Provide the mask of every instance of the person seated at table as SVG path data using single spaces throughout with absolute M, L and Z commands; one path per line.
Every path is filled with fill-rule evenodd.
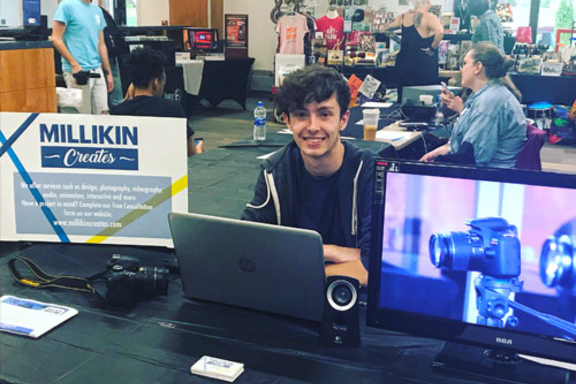
M 180 104 L 175 101 L 166 99 L 162 97 L 166 81 L 166 75 L 164 67 L 165 56 L 159 51 L 146 47 L 134 49 L 130 54 L 129 61 L 129 67 L 133 82 L 130 86 L 126 97 L 123 102 L 110 110 L 111 115 L 149 116 L 154 117 L 164 117 L 187 118 L 186 113 Z M 193 129 L 187 124 L 187 149 L 188 157 L 202 152 L 202 141 L 196 146 L 192 137 L 194 133 Z
M 254 197 L 242 212 L 242 219 L 247 220 L 315 230 L 323 237 L 326 275 L 346 275 L 358 279 L 361 284 L 367 284 L 368 275 L 366 270 L 370 239 L 370 217 L 374 162 L 373 154 L 362 150 L 348 142 L 341 142 L 341 131 L 345 129 L 349 118 L 350 91 L 346 81 L 335 69 L 319 66 L 311 66 L 292 73 L 285 78 L 275 98 L 276 105 L 293 136 L 293 140 L 264 163 L 256 184 Z
M 526 119 L 519 101 L 521 95 L 506 74 L 513 64 L 513 60 L 503 55 L 492 43 L 481 42 L 473 45 L 464 58 L 462 65 L 462 86 L 471 89 L 472 93 L 465 102 L 448 90 L 444 90 L 441 95 L 442 102 L 461 115 L 455 125 L 448 143 L 424 155 L 420 160 L 428 162 L 452 162 L 470 164 L 484 167 L 511 168 L 515 167 L 517 155 L 526 143 Z

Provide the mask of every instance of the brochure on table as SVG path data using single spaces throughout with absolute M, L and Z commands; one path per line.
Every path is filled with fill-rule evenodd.
M 0 145 L 23 132 L 0 158 L 0 240 L 151 245 L 173 247 L 166 214 L 171 211 L 188 212 L 188 196 L 186 119 L 171 118 L 12 113 L 0 113 Z
M 11 296 L 2 296 L 0 299 L 0 332 L 4 332 L 37 338 L 41 336 L 50 330 L 78 314 L 77 310 L 70 307 L 47 303 Z

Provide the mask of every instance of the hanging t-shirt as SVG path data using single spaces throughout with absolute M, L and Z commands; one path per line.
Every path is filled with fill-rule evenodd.
M 343 31 L 344 27 L 344 18 L 340 16 L 333 19 L 324 16 L 316 21 L 317 31 L 323 32 L 324 36 L 326 40 L 326 45 L 328 50 L 332 50 L 339 41 L 341 45 L 335 49 L 342 49 L 342 39 L 344 35 Z
M 309 31 L 307 24 L 307 17 L 300 14 L 295 14 L 293 15 L 287 15 L 282 17 L 278 22 L 276 31 L 279 35 L 280 40 L 279 53 L 284 54 L 304 54 L 304 37 Z

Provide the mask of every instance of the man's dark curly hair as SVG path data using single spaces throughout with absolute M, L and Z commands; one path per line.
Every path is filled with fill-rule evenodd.
M 164 55 L 161 51 L 155 50 L 148 47 L 144 47 L 142 48 L 137 48 L 131 51 L 129 59 L 129 67 L 132 78 L 132 82 L 136 88 L 146 88 L 152 80 L 157 79 L 164 80 L 166 76 L 164 66 L 166 59 Z
M 319 103 L 329 99 L 335 94 L 340 108 L 341 117 L 345 114 L 348 109 L 350 101 L 350 91 L 347 83 L 341 74 L 334 69 L 318 65 L 314 65 L 296 71 L 286 76 L 283 81 L 275 97 L 275 102 L 278 110 L 289 117 L 289 113 L 303 108 L 307 104 L 314 102 Z

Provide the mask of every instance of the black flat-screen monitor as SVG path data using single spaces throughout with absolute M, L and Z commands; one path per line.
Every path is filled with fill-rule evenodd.
M 190 49 L 200 51 L 218 51 L 218 29 L 188 28 L 188 40 Z
M 538 378 L 524 369 L 530 365 L 519 353 L 576 364 L 576 175 L 510 170 L 468 168 L 428 163 L 402 162 L 379 159 L 376 164 L 371 233 L 372 237 L 369 273 L 367 325 L 448 341 L 434 363 L 438 367 L 459 369 L 504 375 L 513 382 L 553 383 L 552 375 Z M 495 370 L 493 366 L 514 368 Z M 546 372 L 542 367 L 534 372 Z M 559 371 L 561 377 L 569 371 Z

